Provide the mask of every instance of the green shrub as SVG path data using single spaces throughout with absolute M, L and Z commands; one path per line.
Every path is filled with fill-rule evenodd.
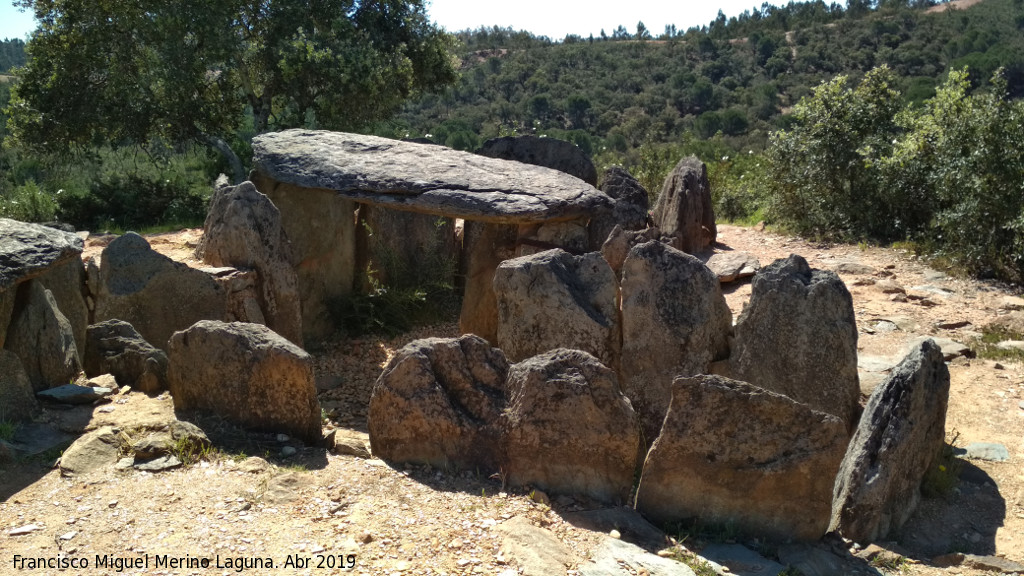
M 35 181 L 30 179 L 26 183 L 13 187 L 8 193 L 0 193 L 0 217 L 4 217 L 27 222 L 48 222 L 54 220 L 57 209 L 57 203 L 52 196 L 40 187 Z

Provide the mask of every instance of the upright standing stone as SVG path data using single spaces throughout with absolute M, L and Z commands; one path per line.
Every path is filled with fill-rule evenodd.
M 847 434 L 845 425 L 834 416 L 815 411 L 784 396 L 724 377 L 705 375 L 675 380 L 671 404 L 661 432 L 647 456 L 637 493 L 636 508 L 655 523 L 666 523 L 698 518 L 705 522 L 734 525 L 741 530 L 778 539 L 816 540 L 825 534 L 830 515 L 833 479 L 843 457 Z
M 660 228 L 663 234 L 674 237 L 673 247 L 691 254 L 700 253 L 715 243 L 717 232 L 706 165 L 695 157 L 691 156 L 681 160 L 670 173 L 665 181 L 652 214 L 655 225 Z
M 500 264 L 494 278 L 494 286 L 499 312 L 498 345 L 512 361 L 517 361 L 558 348 L 568 348 L 585 351 L 596 356 L 607 366 L 617 366 L 620 334 L 617 283 L 611 269 L 598 252 L 576 257 L 560 249 L 555 249 L 506 261 Z
M 515 161 L 554 169 L 576 177 L 593 186 L 597 184 L 597 172 L 593 163 L 579 147 L 572 143 L 554 138 L 543 138 L 531 135 L 494 138 L 486 141 L 476 154 L 489 157 Z
M 657 241 L 651 241 L 632 247 L 623 266 L 621 287 L 622 309 L 622 342 L 620 378 L 625 393 L 630 399 L 640 418 L 647 446 L 657 436 L 669 405 L 672 381 L 677 377 L 707 373 L 710 363 L 728 356 L 728 338 L 731 332 L 731 313 L 723 296 L 717 277 L 696 258 Z
M 116 318 L 129 323 L 151 344 L 164 349 L 173 332 L 187 328 L 201 319 L 226 319 L 228 295 L 211 275 L 177 262 L 153 250 L 145 239 L 130 231 L 111 242 L 102 252 L 96 298 L 95 322 Z
M 502 261 L 515 257 L 516 243 L 518 232 L 517 226 L 466 221 L 464 231 L 464 263 L 465 287 L 459 321 L 459 331 L 464 334 L 474 334 L 491 343 L 497 343 L 497 336 L 499 320 L 496 296 L 493 287 L 495 273 L 498 266 Z
M 267 196 L 280 211 L 285 231 L 291 243 L 294 255 L 301 306 L 303 342 L 311 343 L 322 341 L 334 332 L 335 325 L 332 319 L 333 308 L 352 294 L 356 272 L 355 203 L 339 197 L 335 191 L 321 188 L 304 188 L 293 184 L 277 182 L 257 172 L 250 176 L 258 190 Z
M 263 325 L 247 323 L 230 323 L 203 320 L 184 331 L 175 333 L 169 342 L 169 388 L 176 410 L 196 409 L 213 412 L 242 426 L 264 431 L 284 433 L 314 444 L 322 439 L 321 412 L 315 389 L 312 358 L 309 354 Z
M 58 308 L 52 293 L 36 279 L 21 284 L 18 288 L 15 304 L 15 312 L 7 332 L 6 348 L 19 356 L 35 392 L 70 383 L 81 371 L 81 361 L 75 342 L 72 326 Z
M 642 230 L 647 227 L 649 220 L 649 193 L 628 171 L 621 167 L 615 166 L 608 169 L 604 174 L 600 190 L 606 193 L 614 202 L 610 210 L 599 212 L 590 222 L 590 248 L 598 251 L 608 238 L 616 224 L 624 230 Z
M 834 272 L 812 270 L 801 256 L 791 255 L 760 270 L 753 279 L 751 299 L 740 316 L 735 328 L 736 336 L 730 361 L 731 375 L 738 379 L 787 396 L 818 410 L 836 415 L 852 430 L 856 423 L 860 391 L 857 364 L 857 331 L 852 297 L 843 283 Z
M 508 365 L 503 353 L 477 336 L 466 335 L 456 339 L 422 339 L 408 343 L 390 360 L 375 384 L 371 398 L 368 417 L 369 436 L 374 455 L 389 461 L 425 463 L 444 468 L 449 467 L 497 471 L 501 463 L 500 416 L 506 405 L 506 381 Z
M 939 347 L 931 339 L 918 344 L 872 393 L 847 451 L 835 483 L 831 521 L 829 528 L 856 542 L 865 543 L 888 537 L 908 520 L 919 502 L 921 484 L 926 472 L 940 453 L 944 444 L 946 413 L 949 396 L 950 376 Z
M 11 351 L 0 349 L 0 421 L 26 421 L 31 418 L 38 408 L 32 384 L 22 365 L 20 358 Z
M 555 349 L 511 366 L 508 381 L 509 404 L 503 415 L 504 443 L 506 456 L 505 471 L 512 485 L 531 485 L 555 493 L 585 496 L 608 502 L 625 503 L 631 491 L 640 441 L 639 424 L 629 400 L 621 393 L 614 373 L 591 355 L 577 350 Z
M 79 258 L 83 250 L 83 241 L 77 235 L 45 226 L 0 218 L 0 349 L 5 346 L 6 333 L 14 308 L 17 285 L 33 278 L 43 277 L 44 287 L 50 289 L 59 307 L 72 324 L 77 343 L 84 343 L 84 332 L 87 320 L 81 313 L 84 307 L 81 278 L 82 263 Z
M 284 229 L 280 212 L 267 196 L 261 194 L 250 181 L 234 187 L 224 187 L 215 191 L 204 226 L 204 234 L 196 250 L 196 256 L 212 266 L 252 269 L 257 272 L 257 294 L 259 306 L 268 327 L 297 345 L 302 346 L 302 319 L 297 277 L 294 266 L 291 244 Z

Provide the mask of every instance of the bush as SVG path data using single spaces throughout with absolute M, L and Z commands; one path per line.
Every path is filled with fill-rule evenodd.
M 57 207 L 54 197 L 38 186 L 34 180 L 29 180 L 24 184 L 16 186 L 7 193 L 0 193 L 0 217 L 4 217 L 27 222 L 48 222 L 54 220 Z
M 856 88 L 848 88 L 845 76 L 822 85 L 796 106 L 794 128 L 776 134 L 766 155 L 769 162 L 770 217 L 799 233 L 892 242 L 910 239 L 951 265 L 971 273 L 1018 281 L 1024 280 L 1024 103 L 1009 101 L 1007 83 L 998 72 L 989 91 L 968 95 L 970 80 L 967 70 L 951 72 L 947 81 L 923 105 L 903 108 L 900 94 L 890 87 L 894 78 L 886 68 L 872 70 Z

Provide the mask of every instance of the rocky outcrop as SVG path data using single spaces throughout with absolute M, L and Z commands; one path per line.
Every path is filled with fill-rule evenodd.
M 585 182 L 556 170 L 495 159 L 433 146 L 346 133 L 302 130 L 290 130 L 257 136 L 253 141 L 255 169 L 268 178 L 308 189 L 330 189 L 343 198 L 418 212 L 497 223 L 515 224 L 586 217 L 597 208 L 610 205 L 608 197 Z M 284 214 L 288 211 L 274 200 Z
M 845 456 L 835 484 L 832 513 L 829 528 L 856 542 L 865 543 L 885 538 L 907 521 L 919 502 L 921 483 L 926 472 L 940 453 L 944 442 L 946 414 L 949 396 L 950 376 L 939 347 L 929 339 L 910 352 L 871 395 Z
M 660 240 L 660 231 L 656 228 L 647 228 L 643 230 L 626 230 L 617 224 L 608 235 L 600 249 L 602 256 L 609 264 L 617 278 L 621 278 L 621 271 L 629 252 L 634 246 L 654 240 Z
M 309 354 L 264 326 L 250 323 L 229 323 L 203 320 L 184 331 L 175 333 L 168 343 L 169 387 L 176 410 L 196 409 L 215 413 L 242 426 L 259 430 L 285 433 L 311 443 L 321 440 L 321 413 L 314 382 L 312 358 Z
M 108 373 L 114 376 L 119 386 L 130 386 L 134 389 L 147 393 L 156 393 L 167 388 L 167 379 L 168 359 L 164 352 L 148 343 L 129 323 L 118 320 L 108 320 L 89 327 L 84 358 L 84 370 L 88 376 L 93 377 Z
M 754 276 L 760 268 L 760 263 L 756 256 L 747 252 L 721 252 L 713 255 L 707 260 L 706 264 L 716 275 L 721 283 L 729 283 Z
M 464 334 L 474 334 L 491 343 L 496 343 L 499 319 L 497 305 L 497 300 L 493 287 L 494 276 L 498 266 L 502 261 L 515 257 L 518 228 L 513 225 L 494 225 L 477 222 L 466 221 L 464 231 L 464 258 L 461 271 L 465 278 L 465 285 L 459 321 L 459 331 Z
M 620 371 L 623 389 L 640 417 L 647 446 L 657 437 L 670 402 L 672 381 L 677 377 L 707 373 L 709 365 L 728 356 L 728 337 L 731 331 L 731 315 L 716 276 L 696 258 L 657 241 L 651 241 L 632 247 L 623 265 L 621 286 L 622 340 Z
M 779 539 L 815 540 L 823 536 L 829 523 L 833 480 L 843 457 L 847 435 L 846 425 L 834 416 L 813 410 L 788 398 L 744 383 L 716 376 L 700 376 L 675 380 L 671 403 L 662 430 L 646 458 L 636 498 L 636 509 L 657 524 L 697 518 L 705 522 L 735 525 L 738 529 Z
M 692 156 L 681 160 L 669 174 L 665 181 L 652 213 L 653 222 L 665 235 L 674 237 L 673 247 L 693 255 L 703 251 L 715 243 L 717 232 L 706 167 L 703 162 Z
M 81 372 L 81 361 L 75 341 L 72 326 L 58 308 L 52 293 L 37 280 L 31 280 L 18 285 L 13 315 L 8 329 L 5 347 L 19 357 L 35 392 L 69 383 Z
M 836 415 L 851 429 L 856 425 L 860 390 L 857 367 L 857 332 L 851 294 L 835 273 L 811 269 L 801 256 L 791 255 L 764 268 L 753 278 L 751 299 L 738 319 L 735 329 L 736 336 L 729 364 L 732 377 L 787 396 L 812 408 Z
M 592 218 L 589 225 L 590 231 L 590 247 L 597 251 L 605 242 L 614 227 L 619 226 L 625 230 L 642 230 L 647 227 L 649 218 L 649 193 L 625 168 L 615 166 L 610 168 L 604 173 L 600 189 L 614 201 L 611 209 L 600 213 Z
M 256 292 L 260 309 L 268 327 L 297 345 L 302 346 L 301 311 L 297 276 L 295 270 L 291 245 L 283 226 L 281 214 L 268 197 L 260 193 L 250 181 L 237 186 L 220 188 L 214 193 L 204 227 L 204 233 L 196 250 L 196 256 L 211 266 L 249 269 L 257 271 Z
M 74 476 L 84 474 L 113 465 L 126 446 L 126 441 L 118 428 L 110 426 L 104 426 L 89 432 L 78 439 L 62 453 L 59 463 L 61 474 L 65 476 Z
M 76 235 L 40 225 L 30 224 L 0 217 L 0 349 L 5 346 L 7 331 L 14 308 L 14 302 L 18 284 L 37 277 L 53 295 L 58 307 L 70 322 L 77 346 L 84 346 L 84 331 L 89 319 L 84 297 L 84 274 L 82 262 L 79 258 L 83 250 L 83 241 Z
M 116 318 L 128 322 L 149 342 L 158 347 L 166 347 L 168 340 L 175 331 L 183 330 L 202 319 L 224 319 L 227 315 L 227 294 L 209 274 L 188 267 L 154 251 L 146 240 L 134 233 L 129 232 L 111 242 L 102 252 L 96 296 L 95 322 Z
M 83 241 L 74 234 L 39 225 L 25 223 L 0 217 L 0 292 L 5 290 L 22 281 L 41 275 L 51 268 L 79 256 L 83 250 Z
M 517 361 L 557 348 L 568 348 L 586 351 L 610 366 L 616 365 L 619 345 L 619 326 L 616 278 L 603 258 L 597 252 L 574 257 L 560 248 L 506 261 L 500 264 L 494 277 L 494 290 L 497 301 L 499 320 L 496 342 L 510 360 Z
M 621 393 L 614 373 L 591 355 L 577 350 L 556 349 L 513 365 L 508 376 L 509 404 L 503 415 L 504 441 L 506 457 L 503 468 L 511 485 L 531 485 L 553 493 L 582 495 L 602 501 L 623 503 L 628 499 L 632 486 L 640 440 L 638 421 L 629 400 Z
M 497 470 L 501 461 L 499 417 L 505 406 L 505 390 L 508 364 L 503 353 L 477 336 L 468 335 L 455 339 L 433 338 L 413 341 L 398 351 L 385 367 L 373 388 L 368 415 L 369 435 L 373 454 L 388 461 L 426 463 L 443 468 L 450 467 L 489 470 Z
M 30 419 L 38 409 L 33 387 L 19 357 L 12 352 L 0 349 L 0 421 L 25 421 Z
M 303 342 L 308 344 L 321 341 L 335 331 L 332 312 L 337 303 L 351 296 L 356 276 L 356 254 L 355 203 L 339 197 L 335 191 L 321 188 L 312 189 L 289 183 L 278 182 L 254 170 L 250 177 L 258 190 L 269 198 L 280 212 L 285 232 L 291 243 L 296 269 L 300 301 Z
M 580 148 L 573 143 L 553 138 L 525 135 L 494 138 L 486 141 L 475 153 L 487 157 L 515 161 L 527 164 L 549 168 L 574 176 L 595 187 L 597 183 L 597 172 L 593 163 Z

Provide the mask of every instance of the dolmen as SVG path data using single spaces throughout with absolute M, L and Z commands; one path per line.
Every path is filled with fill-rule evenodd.
M 588 223 L 595 214 L 611 212 L 614 202 L 609 196 L 584 181 L 557 170 L 428 145 L 354 134 L 307 130 L 290 130 L 257 136 L 253 142 L 255 168 L 250 178 L 258 190 L 269 197 L 280 211 L 295 254 L 302 311 L 303 339 L 318 342 L 334 330 L 330 312 L 333 303 L 350 296 L 367 259 L 360 251 L 374 231 L 371 219 L 386 211 L 404 211 L 402 225 L 388 227 L 413 238 L 453 219 L 465 220 L 460 270 L 466 275 L 460 329 L 494 342 L 498 324 L 496 303 L 491 284 L 499 262 L 525 253 L 558 247 L 578 254 L 589 250 Z

